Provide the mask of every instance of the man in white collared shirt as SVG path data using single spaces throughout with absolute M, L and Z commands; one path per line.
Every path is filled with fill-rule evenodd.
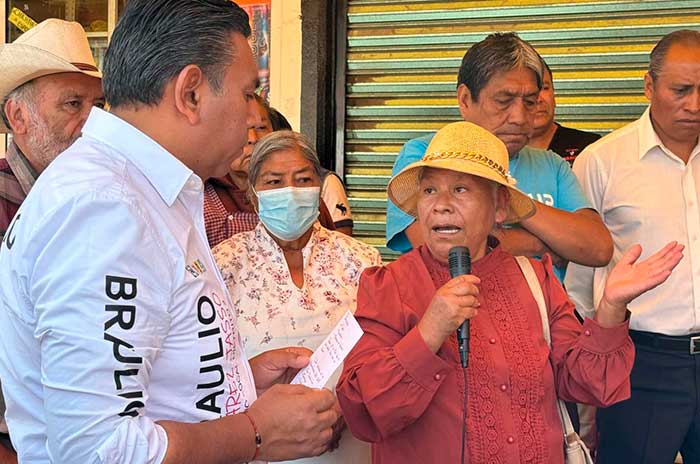
M 203 220 L 203 179 L 223 175 L 244 146 L 258 74 L 246 38 L 250 33 L 246 13 L 228 0 L 139 0 L 130 2 L 115 31 L 105 59 L 105 93 L 113 112 L 93 109 L 83 129 L 83 136 L 55 160 L 38 180 L 8 229 L 0 254 L 0 369 L 7 405 L 7 420 L 21 463 L 74 463 L 245 462 L 255 460 L 280 460 L 318 454 L 326 449 L 337 416 L 332 393 L 294 385 L 278 385 L 309 360 L 295 349 L 265 353 L 247 363 L 228 294 L 208 247 Z
M 700 462 L 700 313 L 700 143 L 700 32 L 684 30 L 672 33 L 663 38 L 652 51 L 649 71 L 645 78 L 645 93 L 651 104 L 640 119 L 592 144 L 575 161 L 574 170 L 584 190 L 610 230 L 615 247 L 613 259 L 606 268 L 592 269 L 570 264 L 565 283 L 580 312 L 588 315 L 603 296 L 603 286 L 608 270 L 614 266 L 624 250 L 639 242 L 645 253 L 652 253 L 672 239 L 685 245 L 686 256 L 666 282 L 633 301 L 629 306 L 631 313 L 630 334 L 636 345 L 636 357 L 632 375 L 632 399 L 598 412 L 600 439 L 597 463 L 601 464 L 627 462 L 671 463 L 679 449 L 685 462 Z

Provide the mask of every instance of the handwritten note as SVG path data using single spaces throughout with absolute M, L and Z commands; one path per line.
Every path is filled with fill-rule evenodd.
M 320 388 L 324 387 L 332 375 L 362 336 L 363 332 L 352 313 L 348 311 L 333 330 L 311 356 L 309 365 L 300 371 L 290 383 L 295 384 L 301 384 L 313 388 Z

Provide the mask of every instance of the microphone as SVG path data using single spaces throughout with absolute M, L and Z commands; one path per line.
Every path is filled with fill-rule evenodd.
M 461 275 L 466 275 L 471 273 L 471 260 L 468 248 L 461 246 L 455 246 L 450 249 L 448 255 L 448 262 L 451 279 Z M 460 326 L 457 331 L 457 336 L 460 358 L 462 367 L 465 368 L 468 366 L 469 340 L 470 319 L 466 319 Z

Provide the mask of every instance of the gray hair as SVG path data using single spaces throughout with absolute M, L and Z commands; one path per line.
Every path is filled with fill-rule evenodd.
M 681 43 L 685 45 L 700 46 L 700 32 L 694 30 L 682 29 L 670 33 L 664 36 L 655 46 L 651 52 L 648 73 L 654 79 L 660 74 L 667 54 L 672 45 Z
M 24 103 L 28 107 L 30 111 L 36 111 L 36 106 L 34 100 L 35 95 L 33 81 L 28 81 L 11 91 L 2 101 L 1 114 L 2 120 L 5 125 L 10 131 L 12 134 L 12 128 L 10 125 L 6 112 L 6 107 L 9 100 L 11 100 Z
M 156 105 L 161 101 L 166 84 L 175 77 L 188 65 L 196 65 L 201 68 L 214 92 L 220 92 L 226 68 L 235 58 L 235 51 L 231 44 L 231 33 L 238 33 L 247 38 L 251 33 L 247 13 L 234 3 L 228 0 L 130 0 L 115 29 L 105 55 L 103 85 L 106 101 L 114 108 L 124 105 Z
M 316 152 L 312 147 L 308 139 L 303 134 L 288 130 L 274 131 L 260 139 L 255 146 L 250 160 L 249 169 L 249 185 L 254 186 L 260 173 L 261 167 L 273 153 L 287 150 L 298 151 L 307 160 L 312 164 L 315 172 L 320 179 L 322 171 L 321 165 Z
M 536 50 L 528 43 L 518 37 L 515 33 L 508 33 L 496 33 L 488 35 L 484 40 L 475 44 L 465 53 L 460 66 L 457 86 L 464 84 L 469 90 L 474 101 L 478 101 L 479 96 L 481 91 L 496 73 L 520 68 L 529 69 L 535 73 L 538 89 L 542 89 L 543 74 L 542 61 Z

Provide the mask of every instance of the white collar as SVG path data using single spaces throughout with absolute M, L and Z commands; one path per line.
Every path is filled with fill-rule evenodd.
M 658 146 L 664 154 L 670 158 L 685 165 L 686 163 L 684 162 L 675 154 L 671 150 L 665 146 L 654 129 L 651 118 L 651 106 L 648 106 L 639 121 L 640 123 L 638 127 L 639 139 L 639 151 L 638 155 L 640 160 Z M 693 149 L 689 161 L 700 152 L 700 140 Z
M 171 206 L 191 178 L 196 178 L 201 189 L 202 181 L 184 164 L 154 140 L 127 122 L 113 114 L 95 107 L 91 111 L 89 116 L 82 130 L 83 136 L 95 139 L 107 145 L 117 151 L 135 165 L 148 180 L 167 205 Z

